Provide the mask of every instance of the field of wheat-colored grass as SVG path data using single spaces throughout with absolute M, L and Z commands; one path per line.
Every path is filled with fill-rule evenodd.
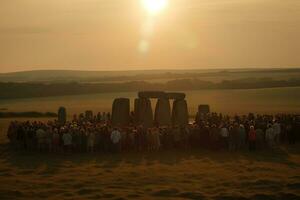
M 10 148 L 6 136 L 6 130 L 10 121 L 15 119 L 0 119 L 0 199 L 137 199 L 256 199 L 300 199 L 300 146 L 285 146 L 273 152 L 266 150 L 250 153 L 246 150 L 239 152 L 217 152 L 205 150 L 173 151 L 167 151 L 156 153 L 125 153 L 117 155 L 111 154 L 71 154 L 65 155 L 43 154 L 32 152 L 18 152 Z M 210 104 L 212 109 L 217 112 L 236 113 L 258 112 L 263 113 L 294 112 L 300 113 L 300 88 L 276 88 L 272 89 L 250 90 L 220 90 L 186 91 L 190 113 L 194 114 L 198 104 Z M 110 111 L 113 98 L 120 97 L 129 97 L 133 101 L 137 93 L 131 93 L 118 93 L 57 97 L 0 101 L 0 108 L 5 108 L 9 111 L 56 111 L 58 107 L 62 105 L 66 106 L 70 117 L 74 113 L 84 112 L 87 108 L 95 111 Z M 24 119 L 20 118 L 16 120 L 41 120 L 46 121 L 52 119 Z
M 0 119 L 0 199 L 112 199 L 221 199 L 253 199 L 257 200 L 272 199 L 300 199 L 300 146 L 289 147 L 285 146 L 273 152 L 266 150 L 250 153 L 246 150 L 239 152 L 217 152 L 206 150 L 193 150 L 183 151 L 177 150 L 154 153 L 137 153 L 105 154 L 98 153 L 90 154 L 57 154 L 30 152 L 20 152 L 11 149 L 7 143 L 6 132 L 10 119 Z M 37 120 L 35 119 L 18 119 L 22 120 Z M 36 119 L 40 121 L 49 119 Z
M 300 113 L 300 87 L 293 88 L 279 88 L 261 89 L 239 90 L 209 90 L 189 91 L 185 91 L 189 110 L 190 115 L 194 115 L 196 113 L 198 104 L 209 104 L 212 111 L 233 114 L 246 114 L 250 112 L 259 113 Z M 127 92 L 125 93 L 112 93 L 98 94 L 82 95 L 41 98 L 21 99 L 7 100 L 0 100 L 0 109 L 4 108 L 8 111 L 15 111 L 19 112 L 28 111 L 36 111 L 43 112 L 47 111 L 56 112 L 59 106 L 66 106 L 69 116 L 83 112 L 86 110 L 92 110 L 95 112 L 103 111 L 107 112 L 111 111 L 111 106 L 114 98 L 123 97 L 131 98 L 131 106 L 133 110 L 134 98 L 138 97 L 136 92 Z M 155 100 L 153 100 L 153 109 L 154 111 Z

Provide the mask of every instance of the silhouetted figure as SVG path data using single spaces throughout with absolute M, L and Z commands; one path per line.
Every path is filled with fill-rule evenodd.
M 248 134 L 249 148 L 250 151 L 255 151 L 256 147 L 256 132 L 254 128 L 254 126 L 250 126 L 250 130 Z

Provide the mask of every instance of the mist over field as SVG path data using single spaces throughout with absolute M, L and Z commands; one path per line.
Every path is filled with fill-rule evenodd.
M 212 111 L 225 113 L 233 115 L 236 114 L 247 114 L 251 112 L 263 114 L 282 113 L 300 113 L 300 87 L 294 87 L 292 88 L 279 88 L 261 89 L 239 90 L 209 90 L 189 91 L 185 91 L 187 98 L 189 113 L 191 116 L 195 116 L 199 104 L 210 104 Z M 34 111 L 45 112 L 56 112 L 60 106 L 66 106 L 68 115 L 71 118 L 75 114 L 83 113 L 87 110 L 91 110 L 95 113 L 100 112 L 112 112 L 112 103 L 115 98 L 121 97 L 130 98 L 131 104 L 131 109 L 133 110 L 134 99 L 138 97 L 136 92 L 122 92 L 120 93 L 88 94 L 84 95 L 76 95 L 56 97 L 33 98 L 0 100 L 0 108 L 6 108 L 5 112 L 11 111 L 12 112 Z M 155 107 L 156 100 L 152 100 L 152 108 Z
M 261 150 L 253 154 L 244 149 L 238 152 L 214 151 L 201 149 L 175 150 L 156 152 L 127 152 L 116 155 L 103 153 L 62 155 L 59 154 L 15 151 L 10 148 L 6 134 L 11 121 L 53 121 L 60 106 L 65 106 L 67 113 L 67 119 L 71 120 L 74 114 L 83 113 L 87 110 L 92 110 L 95 114 L 99 112 L 112 112 L 112 103 L 114 99 L 122 97 L 130 99 L 130 110 L 134 110 L 134 100 L 137 96 L 137 91 L 158 90 L 184 92 L 186 96 L 190 121 L 194 121 L 199 104 L 210 104 L 211 111 L 231 115 L 245 115 L 249 113 L 264 114 L 300 114 L 300 68 L 292 69 L 230 69 L 198 70 L 161 70 L 139 71 L 63 71 L 59 70 L 37 71 L 30 71 L 0 74 L 0 148 L 1 152 L 0 163 L 0 199 L 7 199 L 58 199 L 115 199 L 119 198 L 128 199 L 212 199 L 216 200 L 231 199 L 247 199 L 251 200 L 272 199 L 280 200 L 299 199 L 300 195 L 299 190 L 300 177 L 299 172 L 299 146 L 283 146 L 275 151 Z M 157 100 L 150 100 L 154 109 Z
M 182 91 L 196 91 L 209 89 L 212 90 L 252 89 L 271 88 L 300 87 L 300 69 L 262 69 L 258 70 L 248 69 L 224 69 L 222 70 L 177 70 L 135 71 L 110 72 L 66 71 L 41 71 L 21 72 L 0 74 L 0 99 L 7 99 L 43 97 L 57 96 L 106 93 L 129 92 L 136 92 L 145 90 Z
M 111 112 L 111 106 L 114 99 L 120 97 L 131 98 L 131 107 L 138 91 L 149 90 L 182 91 L 187 94 L 188 107 L 190 115 L 194 116 L 197 110 L 198 104 L 209 104 L 213 111 L 232 114 L 241 113 L 245 114 L 250 112 L 259 113 L 300 113 L 300 70 L 296 68 L 294 69 L 246 69 L 192 70 L 165 70 L 143 71 L 99 71 L 95 72 L 83 71 L 32 71 L 0 74 L 0 108 L 15 112 L 31 111 L 46 112 L 56 112 L 59 106 L 66 106 L 69 116 L 91 110 L 95 112 Z M 153 108 L 156 101 L 153 101 Z
M 257 78 L 264 78 L 278 80 L 300 79 L 300 68 L 294 68 L 237 68 L 233 69 L 228 68 L 214 69 L 206 68 L 208 69 L 183 69 L 177 70 L 168 69 L 154 70 L 108 71 L 94 71 L 72 70 L 41 70 L 25 71 L 5 73 L 0 73 L 0 82 L 43 82 L 50 83 L 57 82 L 62 83 L 67 82 L 90 83 L 117 82 L 139 81 L 158 82 L 164 82 L 176 79 L 199 79 L 202 81 L 221 82 L 223 80 L 227 80 Z

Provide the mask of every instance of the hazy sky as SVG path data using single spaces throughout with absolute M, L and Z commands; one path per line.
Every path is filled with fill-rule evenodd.
M 65 69 L 100 70 L 155 69 L 171 69 L 227 67 L 293 67 L 300 66 L 300 0 L 170 0 L 167 8 L 155 16 L 148 15 L 140 0 L 1 0 L 0 5 L 0 72 L 40 69 Z

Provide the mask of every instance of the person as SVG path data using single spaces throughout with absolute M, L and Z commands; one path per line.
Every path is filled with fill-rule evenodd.
M 144 128 L 141 124 L 137 129 L 137 133 L 135 138 L 135 142 L 137 145 L 137 150 L 139 151 L 143 151 L 147 145 L 147 133 L 146 128 Z
M 223 141 L 223 147 L 227 150 L 229 141 L 230 150 L 236 150 L 245 145 L 245 141 L 249 141 L 249 150 L 253 151 L 267 143 L 269 147 L 273 149 L 281 135 L 281 141 L 289 140 L 289 144 L 294 144 L 298 138 L 299 122 L 296 115 L 277 115 L 273 126 L 272 123 L 274 116 L 270 115 L 263 115 L 235 116 L 232 118 L 226 115 L 211 114 L 203 116 L 198 123 L 191 125 L 179 127 L 178 125 L 151 128 L 141 126 L 136 127 L 132 124 L 121 129 L 114 128 L 112 131 L 110 122 L 106 123 L 100 120 L 94 120 L 88 121 L 83 118 L 79 120 L 74 119 L 63 126 L 56 121 L 45 123 L 36 121 L 32 122 L 29 121 L 23 122 L 12 121 L 7 131 L 7 136 L 13 146 L 17 148 L 21 148 L 29 151 L 37 148 L 40 151 L 46 150 L 47 146 L 55 152 L 59 150 L 61 144 L 65 147 L 65 151 L 70 151 L 73 144 L 74 150 L 87 151 L 91 152 L 96 151 L 119 151 L 122 142 L 122 150 L 127 151 L 135 148 L 139 151 L 148 149 L 152 151 L 157 151 L 161 147 L 164 149 L 170 149 L 174 147 L 185 149 L 190 146 L 194 148 L 203 147 L 216 149 L 218 145 L 214 146 L 219 141 Z M 230 130 L 227 129 L 230 124 Z
M 29 128 L 28 126 L 26 137 L 26 141 L 28 150 L 32 151 L 33 150 L 35 149 L 35 132 L 33 127 L 31 125 Z
M 65 132 L 63 134 L 62 138 L 64 146 L 64 151 L 66 152 L 70 152 L 72 147 L 72 136 L 69 131 L 70 130 L 65 130 Z
M 221 138 L 222 142 L 222 146 L 224 149 L 228 149 L 228 141 L 229 133 L 227 127 L 224 125 L 223 125 L 220 131 Z
M 249 135 L 248 133 L 249 148 L 250 151 L 254 151 L 256 147 L 256 132 L 254 128 L 254 126 L 250 126 Z
M 266 132 L 266 140 L 268 145 L 272 150 L 275 146 L 275 135 L 274 130 L 271 124 L 269 124 L 267 129 Z
M 106 123 L 110 123 L 111 121 L 111 115 L 109 111 L 106 115 Z
M 239 150 L 240 148 L 240 139 L 241 141 L 240 136 L 241 138 L 239 128 L 239 123 L 235 122 L 234 125 L 234 142 L 235 150 Z
M 229 126 L 229 132 L 228 141 L 229 147 L 229 151 L 235 151 L 236 147 L 235 149 L 235 135 L 236 133 L 234 128 L 231 124 L 231 126 Z
M 103 112 L 102 115 L 101 119 L 102 123 L 106 123 L 107 122 L 107 118 L 105 117 L 107 117 L 105 112 Z
M 244 148 L 245 146 L 246 140 L 247 136 L 246 138 L 246 132 L 245 128 L 243 124 L 240 124 L 239 129 L 239 136 L 240 140 L 239 144 L 239 148 Z
M 58 132 L 58 130 L 56 127 L 53 132 L 53 136 L 52 141 L 53 152 L 58 152 L 59 150 L 60 140 L 60 136 Z
M 25 126 L 26 125 L 22 124 L 19 126 L 18 127 L 16 131 L 17 132 L 16 135 L 17 135 L 16 138 L 16 145 L 17 149 L 21 149 L 25 147 L 25 129 L 24 131 Z
M 120 146 L 121 151 L 125 151 L 128 150 L 128 136 L 127 138 L 128 130 L 125 128 L 124 128 L 120 130 L 121 135 Z
M 79 146 L 80 150 L 78 151 L 82 152 L 85 152 L 87 149 L 87 136 L 84 128 L 82 127 L 81 126 L 79 133 L 80 137 L 79 135 L 80 147 Z
M 210 131 L 211 144 L 212 144 L 211 148 L 214 150 L 217 150 L 219 146 L 219 131 L 216 125 L 214 124 L 212 124 Z
M 72 141 L 73 151 L 78 152 L 80 148 L 80 131 L 76 124 L 74 124 L 71 126 L 72 130 Z
M 51 126 L 48 126 L 47 128 L 46 135 L 45 140 L 46 138 L 46 147 L 47 147 L 49 152 L 52 152 L 52 142 L 53 138 L 52 140 L 53 134 L 53 130 Z
M 167 143 L 166 144 L 167 149 L 175 148 L 174 147 L 175 141 L 174 137 L 175 137 L 173 133 L 172 128 L 171 126 L 167 126 L 166 131 L 165 129 L 166 139 Z
M 110 133 L 111 131 L 109 127 L 108 126 L 104 126 L 103 129 L 103 150 L 104 152 L 108 152 L 111 151 L 112 147 L 112 143 L 110 137 Z
M 43 151 L 45 149 L 46 139 L 46 131 L 45 133 L 44 129 L 40 128 L 38 128 L 36 132 L 37 141 L 38 145 L 38 151 Z
M 274 139 L 277 145 L 278 143 L 279 145 L 281 130 L 281 126 L 280 124 L 276 119 L 273 125 L 274 135 L 275 138 Z
M 147 149 L 148 151 L 152 151 L 154 149 L 153 145 L 154 147 L 154 139 L 152 131 L 152 128 L 148 128 L 147 131 L 146 139 Z
M 18 125 L 17 123 L 19 122 L 14 121 L 12 122 L 11 122 L 8 128 L 7 132 L 7 136 L 10 142 L 10 145 L 15 148 L 17 148 L 16 140 L 17 136 L 17 131 Z
M 265 138 L 263 130 L 259 127 L 256 129 L 256 145 L 258 149 L 262 149 L 264 145 L 264 136 Z
M 173 129 L 172 134 L 173 134 L 173 138 L 174 146 L 175 148 L 179 148 L 180 147 L 181 139 L 181 134 L 179 126 L 175 126 Z
M 190 134 L 189 129 L 185 126 L 181 126 L 180 129 L 181 136 L 180 137 L 182 141 L 181 142 L 181 147 L 184 149 L 188 149 L 189 147 L 189 140 Z M 160 141 L 158 142 L 161 143 Z M 158 138 L 160 139 L 160 137 Z
M 209 135 L 209 123 L 206 123 L 206 122 L 201 126 L 200 133 L 200 141 L 199 141 L 201 145 L 201 148 L 204 148 L 202 147 L 206 148 L 210 147 L 210 143 L 211 143 Z M 182 138 L 179 139 L 182 140 Z
M 295 144 L 295 134 L 293 130 L 293 127 L 291 123 L 288 123 L 286 128 L 287 136 L 289 144 Z
M 234 123 L 233 127 L 232 125 L 231 131 L 229 131 L 230 135 L 231 145 L 231 150 L 234 151 L 238 150 L 239 148 L 240 137 L 239 132 L 239 127 L 238 123 Z
M 135 149 L 136 146 L 135 141 L 135 136 L 137 133 L 136 127 L 132 128 L 128 131 L 130 131 L 129 134 L 129 138 L 130 144 L 129 142 L 130 147 L 130 151 L 131 150 Z
M 116 128 L 114 128 L 111 134 L 111 139 L 113 147 L 113 152 L 119 152 L 120 150 L 120 145 L 121 135 L 120 131 Z
M 78 120 L 76 113 L 75 115 L 74 113 L 72 122 L 77 122 Z
M 154 127 L 151 131 L 152 132 L 153 142 L 153 149 L 154 151 L 158 151 L 161 145 L 160 140 L 160 134 L 159 129 L 158 127 Z
M 101 122 L 102 120 L 102 116 L 100 112 L 98 112 L 97 115 L 97 122 Z
M 94 152 L 95 138 L 95 130 L 92 128 L 90 128 L 88 132 L 87 141 L 87 152 L 91 152 L 92 153 Z

